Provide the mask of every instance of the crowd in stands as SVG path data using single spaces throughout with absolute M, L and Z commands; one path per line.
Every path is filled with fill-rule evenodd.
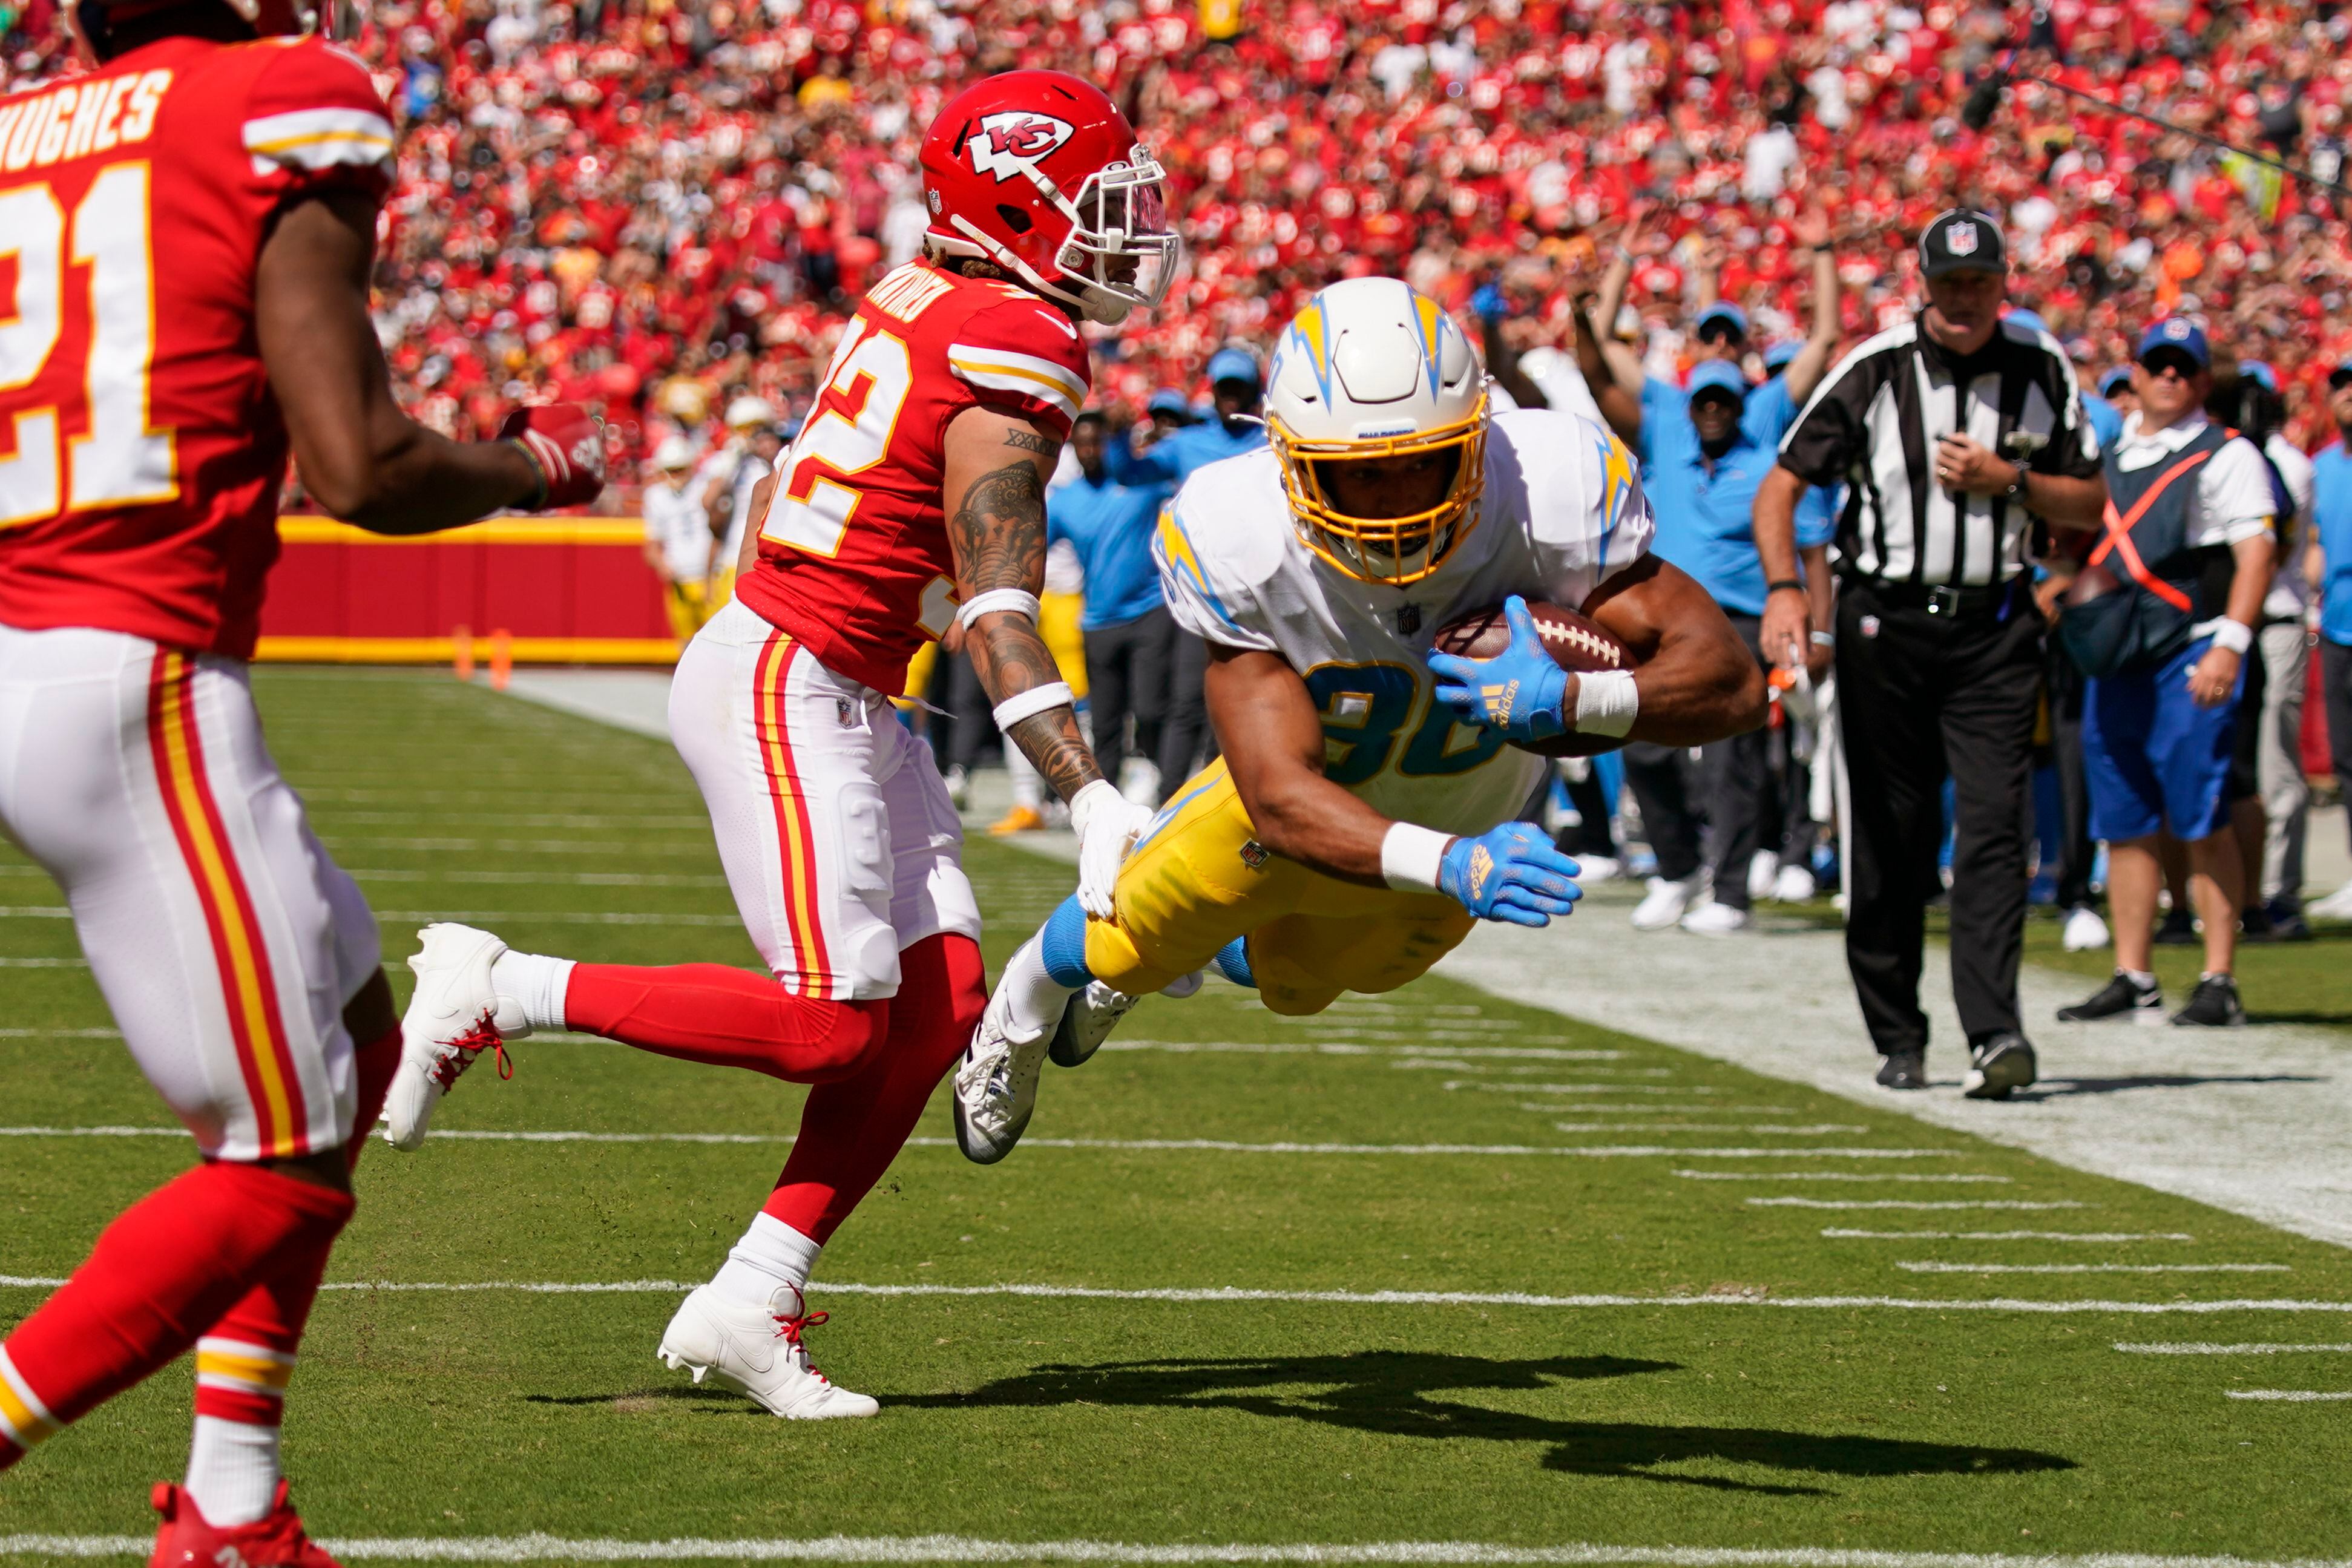
M 2086 364 L 2125 362 L 2135 326 L 2168 310 L 2206 315 L 2241 354 L 2278 367 L 2297 434 L 2315 445 L 2326 371 L 2352 352 L 2352 245 L 2341 205 L 2255 164 L 2021 84 L 1985 133 L 1965 128 L 1958 109 L 2007 40 L 2036 45 L 2025 60 L 2097 94 L 2338 172 L 2352 83 L 2352 10 L 2327 4 L 2065 0 L 2043 6 L 1866 0 L 1732 0 L 1672 6 L 1607 0 L 448 0 L 369 4 L 354 46 L 376 68 L 404 134 L 379 270 L 379 323 L 402 394 L 430 422 L 459 435 L 484 435 L 518 396 L 601 403 L 632 481 L 667 434 L 708 435 L 731 397 L 755 394 L 794 412 L 862 285 L 916 251 L 922 223 L 914 148 L 942 98 L 975 75 L 1022 65 L 1070 68 L 1112 88 L 1170 168 L 1191 266 L 1158 317 L 1099 345 L 1102 397 L 1139 410 L 1155 388 L 1205 393 L 1205 361 L 1223 342 L 1261 343 L 1314 287 L 1352 272 L 1395 271 L 1457 308 L 1496 281 L 1524 317 L 1514 330 L 1554 341 L 1633 209 L 1655 210 L 1621 326 L 1669 373 L 1691 355 L 1679 329 L 1703 273 L 1751 313 L 1758 344 L 1800 334 L 1804 277 L 1790 225 L 1807 208 L 1826 212 L 1838 241 L 1849 342 L 1911 308 L 1910 245 L 1927 216 L 1958 204 L 1993 211 L 2015 238 L 2020 292 Z M 0 90 L 73 69 L 57 0 L 0 0 Z

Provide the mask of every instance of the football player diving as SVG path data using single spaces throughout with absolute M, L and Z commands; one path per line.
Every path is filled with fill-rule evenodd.
M 1210 964 L 1286 1016 L 1319 1013 L 1343 992 L 1386 993 L 1421 976 L 1484 918 L 1538 927 L 1573 909 L 1576 864 L 1518 817 L 1547 766 L 1527 745 L 1598 751 L 1633 738 L 1677 746 L 1707 744 L 1763 723 L 1767 695 L 1758 665 L 1704 589 L 1649 551 L 1654 523 L 1629 450 L 1598 423 L 1548 409 L 1490 413 L 1480 360 L 1440 306 L 1395 279 L 1367 277 L 1327 287 L 1289 324 L 1273 357 L 1265 403 L 1268 447 L 1209 465 L 1192 477 L 1161 517 L 1153 551 L 1176 620 L 1211 644 L 1206 701 L 1223 755 L 1181 787 L 1139 838 L 1118 874 L 1109 919 L 1067 900 L 1010 959 L 954 1077 L 958 1140 L 969 1159 L 992 1164 L 1012 1150 L 1032 1116 L 1042 1062 L 1082 1063 L 1141 994 L 1175 985 Z M 1639 667 L 1590 675 L 1563 671 L 1545 649 L 1526 598 L 1577 609 L 1626 643 Z M 1498 657 L 1475 661 L 1430 652 L 1436 628 L 1506 601 L 1512 643 Z

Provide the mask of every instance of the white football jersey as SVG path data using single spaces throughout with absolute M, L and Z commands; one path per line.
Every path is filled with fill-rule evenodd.
M 1434 574 L 1405 589 L 1356 580 L 1319 559 L 1297 536 L 1274 454 L 1265 448 L 1206 465 L 1191 476 L 1163 514 L 1152 547 L 1168 603 L 1179 625 L 1215 643 L 1276 653 L 1302 675 L 1324 716 L 1327 774 L 1388 817 L 1453 833 L 1476 833 L 1517 817 L 1546 765 L 1486 727 L 1459 725 L 1435 699 L 1425 660 L 1436 628 L 1515 594 L 1570 607 L 1581 606 L 1600 584 L 1647 553 L 1654 528 L 1633 453 L 1601 425 L 1570 413 L 1521 409 L 1494 415 L 1485 447 L 1485 490 L 1472 530 Z

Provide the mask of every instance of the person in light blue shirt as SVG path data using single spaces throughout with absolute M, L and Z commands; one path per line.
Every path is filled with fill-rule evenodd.
M 1212 355 L 1205 370 L 1213 390 L 1213 413 L 1197 423 L 1171 431 L 1138 452 L 1127 439 L 1113 440 L 1106 450 L 1107 463 L 1113 478 L 1124 485 L 1164 484 L 1173 489 L 1202 466 L 1264 446 L 1266 438 L 1258 413 L 1264 396 L 1263 372 L 1255 357 L 1246 350 L 1229 346 Z M 1174 632 L 1166 716 L 1162 725 L 1159 764 L 1161 779 L 1172 786 L 1188 779 L 1215 753 L 1215 741 L 1207 721 L 1203 687 L 1209 654 L 1204 641 L 1180 629 Z
M 2127 410 L 2118 406 L 2116 399 L 2130 395 L 2130 371 L 2128 366 L 2116 366 L 2099 377 L 2096 391 L 2082 392 L 2082 400 L 2086 416 L 2095 434 L 2102 453 L 2112 446 L 2120 437 Z
M 1127 759 L 1135 758 L 1150 775 L 1133 783 L 1134 797 L 1154 806 L 1159 802 L 1157 761 L 1167 698 L 1171 643 L 1176 628 L 1164 602 L 1150 546 L 1159 516 L 1174 488 L 1164 482 L 1123 483 L 1112 477 L 1104 457 L 1111 440 L 1102 413 L 1089 409 L 1075 422 L 1069 446 L 1080 471 L 1075 478 L 1048 489 L 1045 498 L 1048 541 L 1067 539 L 1077 554 L 1085 574 L 1082 620 L 1095 753 L 1106 777 L 1119 783 Z
M 2338 439 L 2313 458 L 2314 530 L 2304 567 L 2320 601 L 2319 651 L 2332 766 L 2341 786 L 2352 791 L 2352 360 L 2335 368 L 2328 380 L 2328 410 L 2338 429 Z M 2305 910 L 2312 919 L 2352 920 L 2352 881 Z

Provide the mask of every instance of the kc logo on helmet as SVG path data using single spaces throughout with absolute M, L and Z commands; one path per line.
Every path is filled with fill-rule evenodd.
M 1978 248 L 1979 237 L 1976 225 L 1969 222 L 1956 222 L 1947 229 L 1947 246 L 1950 254 L 1956 256 L 1972 255 Z
M 965 141 L 974 171 L 1001 182 L 1028 172 L 1041 159 L 1069 141 L 1076 128 L 1062 120 L 1027 110 L 1007 110 L 982 116 Z

